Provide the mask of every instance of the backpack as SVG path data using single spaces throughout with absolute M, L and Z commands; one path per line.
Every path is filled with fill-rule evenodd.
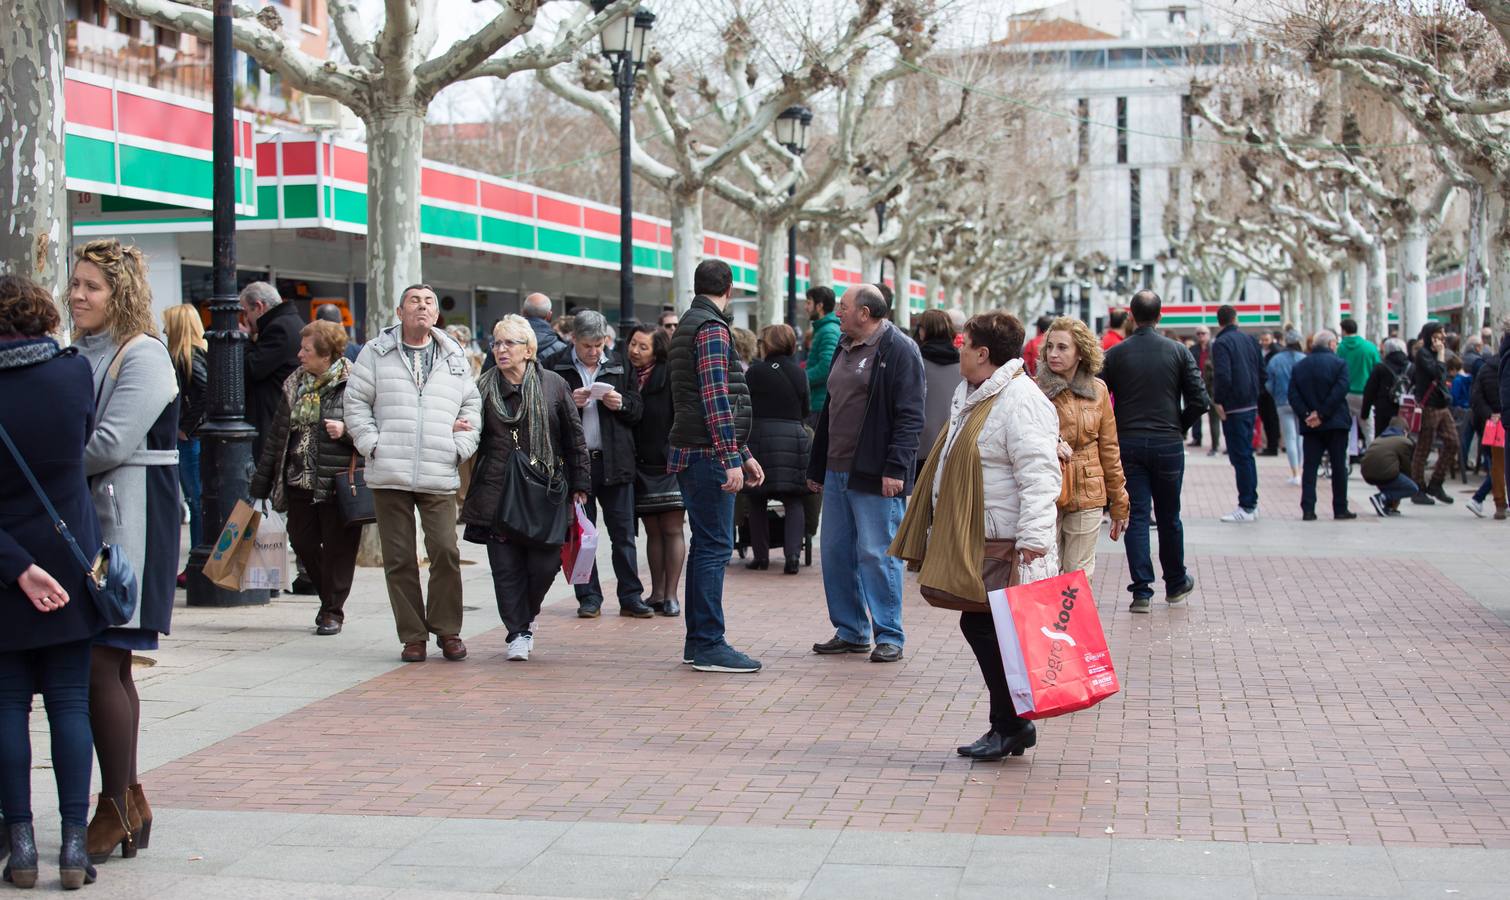
M 1407 365 L 1395 379 L 1390 392 L 1390 396 L 1393 403 L 1398 407 L 1406 396 L 1413 394 L 1414 363 L 1407 363 Z

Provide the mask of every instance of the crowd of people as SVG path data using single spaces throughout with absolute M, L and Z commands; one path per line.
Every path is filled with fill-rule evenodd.
M 535 293 L 492 327 L 485 351 L 464 326 L 440 327 L 440 303 L 430 285 L 408 285 L 396 299 L 395 323 L 356 346 L 335 306 L 316 307 L 309 323 L 267 282 L 252 282 L 241 291 L 247 417 L 256 432 L 249 498 L 283 514 L 300 572 L 293 589 L 318 595 L 315 634 L 340 634 L 362 534 L 335 496 L 359 481 L 368 489 L 402 661 L 425 662 L 432 638 L 446 661 L 465 660 L 460 539 L 485 547 L 510 661 L 530 660 L 543 601 L 561 573 L 561 547 L 578 516 L 606 533 L 620 615 L 636 619 L 685 616 L 682 662 L 703 673 L 754 673 L 762 664 L 726 641 L 723 578 L 737 547 L 750 549 L 749 570 L 768 570 L 779 539 L 783 575 L 800 575 L 808 542 L 816 532 L 831 635 L 811 644 L 815 655 L 865 654 L 882 665 L 904 659 L 903 584 L 910 568 L 927 603 L 955 611 L 990 694 L 989 731 L 957 753 L 981 761 L 1023 754 L 1038 736 L 1011 704 L 987 593 L 1061 572 L 1094 571 L 1102 525 L 1126 547 L 1132 613 L 1148 614 L 1160 579 L 1169 605 L 1187 602 L 1197 587 L 1185 563 L 1180 509 L 1187 440 L 1200 447 L 1203 425 L 1234 466 L 1237 504 L 1223 522 L 1252 523 L 1260 511 L 1255 454 L 1286 454 L 1305 520 L 1313 519 L 1322 464 L 1330 466 L 1334 517 L 1349 519 L 1347 472 L 1358 463 L 1379 516 L 1399 515 L 1399 502 L 1452 503 L 1442 484 L 1481 445 L 1484 480 L 1468 509 L 1505 519 L 1504 451 L 1483 438 L 1499 420 L 1503 367 L 1489 333 L 1463 344 L 1430 322 L 1409 346 L 1393 338 L 1375 349 L 1344 319 L 1341 332 L 1244 334 L 1231 305 L 1220 308 L 1216 337 L 1199 328 L 1189 345 L 1160 332 L 1161 299 L 1139 290 L 1100 337 L 1077 318 L 1038 318 L 1033 338 L 1012 314 L 926 310 L 908 333 L 895 324 L 886 285 L 807 291 L 808 329 L 775 323 L 754 334 L 734 324 L 729 265 L 709 259 L 696 266 L 692 304 L 618 334 L 596 310 L 557 316 L 550 297 Z M 11 882 L 35 882 L 37 853 L 30 813 L 28 713 L 34 692 L 46 699 L 63 828 L 60 864 L 66 887 L 93 881 L 97 862 L 147 847 L 153 817 L 135 767 L 140 708 L 131 674 L 132 651 L 152 650 L 171 626 L 184 504 L 194 546 L 213 536 L 199 517 L 197 429 L 208 415 L 205 335 L 198 310 L 176 306 L 156 324 L 141 252 L 108 239 L 79 246 L 68 295 L 70 347 L 52 297 L 24 278 L 0 278 L 0 422 L 16 443 L 0 465 L 0 781 Z M 117 545 L 137 576 L 139 603 L 130 623 L 108 628 L 22 470 L 28 466 L 85 551 Z M 599 618 L 605 596 L 596 568 L 575 589 L 578 617 Z M 101 764 L 99 803 L 87 822 L 91 751 Z M 638 538 L 644 528 L 650 585 L 640 579 Z M 1157 528 L 1161 572 L 1154 572 L 1149 532 Z

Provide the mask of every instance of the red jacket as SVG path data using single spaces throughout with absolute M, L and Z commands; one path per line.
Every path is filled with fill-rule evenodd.
M 1108 330 L 1103 336 L 1101 340 L 1101 349 L 1107 350 L 1121 342 L 1124 338 L 1120 331 L 1112 330 Z

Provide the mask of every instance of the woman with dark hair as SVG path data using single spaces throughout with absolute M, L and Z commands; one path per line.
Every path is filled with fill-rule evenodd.
M 118 845 L 128 859 L 149 844 L 152 815 L 136 771 L 141 705 L 132 679 L 132 651 L 157 649 L 159 636 L 169 632 L 174 601 L 181 532 L 176 443 L 178 432 L 177 378 L 167 348 L 156 336 L 145 259 L 139 248 L 102 238 L 77 247 L 69 297 L 75 344 L 92 369 L 95 395 L 94 430 L 85 451 L 85 466 L 105 543 L 122 546 L 138 579 L 140 594 L 135 615 L 125 627 L 108 629 L 94 645 L 90 694 L 90 715 L 102 780 L 99 804 L 88 828 L 90 861 L 103 862 Z
M 748 569 L 763 570 L 769 567 L 770 538 L 767 504 L 773 498 L 783 504 L 785 575 L 796 575 L 800 570 L 800 556 L 806 528 L 805 499 L 807 494 L 806 475 L 813 436 L 804 423 L 809 405 L 809 387 L 805 372 L 795 361 L 796 341 L 795 331 L 784 323 L 764 327 L 759 338 L 761 359 L 751 364 L 745 374 L 752 406 L 752 425 L 748 443 L 751 455 L 761 463 L 766 478 L 758 488 L 746 490 L 750 503 L 749 528 L 753 559 L 746 564 Z
M 51 737 L 51 765 L 58 790 L 63 840 L 59 863 L 64 888 L 74 889 L 96 878 L 87 856 L 86 833 L 91 774 L 92 735 L 89 714 L 91 642 L 105 627 L 93 603 L 86 576 L 9 449 L 0 446 L 0 799 L 6 832 L 0 855 L 10 854 L 3 880 L 26 889 L 37 883 L 38 863 L 31 804 L 31 746 L 28 722 L 34 693 L 43 694 Z M 60 350 L 52 336 L 61 324 L 52 297 L 37 284 L 18 276 L 0 276 L 0 423 L 86 557 L 93 558 L 100 545 L 96 516 L 85 477 L 85 449 L 94 402 L 88 364 L 73 350 Z
M 316 635 L 338 635 L 344 624 L 344 605 L 350 592 L 362 528 L 346 524 L 335 496 L 336 477 L 359 462 L 344 424 L 345 394 L 350 365 L 345 357 L 346 333 L 339 325 L 326 321 L 315 321 L 300 330 L 299 367 L 284 381 L 282 398 L 269 428 L 249 491 L 254 499 L 270 499 L 274 509 L 287 514 L 288 539 L 316 589 L 321 603 L 315 619 Z
M 667 360 L 673 331 L 641 324 L 630 333 L 627 355 L 639 385 L 643 406 L 642 416 L 634 429 L 637 474 L 635 496 L 635 513 L 644 523 L 652 585 L 646 604 L 660 615 L 671 617 L 681 614 L 677 595 L 686 555 L 684 528 L 684 505 L 675 475 L 666 474 L 666 462 L 674 413 Z
M 941 310 L 931 309 L 920 314 L 914 326 L 914 337 L 921 353 L 926 384 L 924 412 L 924 426 L 919 438 L 917 467 L 921 468 L 939 432 L 947 425 L 953 393 L 961 380 L 959 368 L 959 352 L 955 345 L 957 331 L 949 314 Z
M 990 694 L 990 730 L 975 743 L 957 748 L 960 755 L 985 761 L 1020 755 L 1036 744 L 1035 725 L 1017 714 L 1010 695 L 987 593 L 1026 580 L 1020 571 L 1039 560 L 1037 579 L 1057 574 L 1056 544 L 1057 502 L 1061 487 L 1061 469 L 1057 452 L 1061 427 L 1056 409 L 1026 372 L 1023 359 L 1024 327 L 1013 315 L 990 311 L 973 317 L 965 325 L 960 365 L 962 381 L 953 396 L 949 426 L 938 436 L 890 552 L 918 573 L 923 596 L 930 605 L 961 611 L 960 628 L 974 653 Z
M 1412 464 L 1411 478 L 1418 485 L 1424 485 L 1411 499 L 1416 504 L 1431 505 L 1437 502 L 1450 504 L 1454 501 L 1445 491 L 1443 483 L 1459 456 L 1459 440 L 1456 426 L 1451 413 L 1451 383 L 1446 371 L 1447 349 L 1446 335 L 1440 322 L 1429 321 L 1422 328 L 1418 337 L 1419 345 L 1413 360 L 1413 386 L 1415 399 L 1422 409 L 1421 423 Z M 1441 447 L 1429 484 L 1425 479 L 1426 466 L 1437 438 L 1441 439 Z

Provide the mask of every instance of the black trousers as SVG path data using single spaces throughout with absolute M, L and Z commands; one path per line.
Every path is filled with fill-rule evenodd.
M 778 498 L 783 504 L 783 548 L 785 557 L 795 557 L 801 554 L 805 535 L 806 521 L 804 497 L 792 495 Z M 768 562 L 770 553 L 769 514 L 767 507 L 768 495 L 753 492 L 749 497 L 751 511 L 749 517 L 749 533 L 754 560 Z
M 305 563 L 305 572 L 317 588 L 321 607 L 316 618 L 328 616 L 339 622 L 344 622 L 343 608 L 351 589 L 361 534 L 361 527 L 348 527 L 343 521 L 338 504 L 333 500 L 315 504 L 312 491 L 286 487 L 288 539 L 293 549 Z
M 513 543 L 489 541 L 487 549 L 500 619 L 506 627 L 508 641 L 520 635 L 532 633 L 531 625 L 540 612 L 543 601 L 560 570 L 561 556 L 559 548 L 536 548 Z
M 960 629 L 974 654 L 989 691 L 991 730 L 1004 735 L 1014 734 L 1024 726 L 1025 720 L 1020 717 L 1013 706 L 996 635 L 993 616 L 989 611 L 977 612 L 961 612 Z
M 1317 483 L 1320 464 L 1324 454 L 1330 457 L 1333 514 L 1340 514 L 1348 511 L 1347 497 L 1348 463 L 1347 455 L 1349 432 L 1344 430 L 1328 430 L 1302 434 L 1303 465 L 1301 507 L 1303 512 L 1314 512 L 1317 500 Z
M 592 490 L 584 508 L 588 517 L 597 523 L 599 505 L 603 513 L 603 525 L 611 543 L 613 568 L 617 583 L 617 595 L 621 604 L 643 599 L 643 586 L 639 578 L 636 544 L 637 529 L 634 510 L 635 501 L 633 481 L 618 485 L 603 484 L 604 471 L 601 453 L 594 451 L 591 460 Z M 604 601 L 598 570 L 595 564 L 590 583 L 574 587 L 578 603 L 600 604 Z
M 1260 396 L 1258 410 L 1263 429 L 1266 453 L 1273 454 L 1278 452 L 1280 437 L 1280 426 L 1276 401 L 1268 392 L 1262 392 Z

